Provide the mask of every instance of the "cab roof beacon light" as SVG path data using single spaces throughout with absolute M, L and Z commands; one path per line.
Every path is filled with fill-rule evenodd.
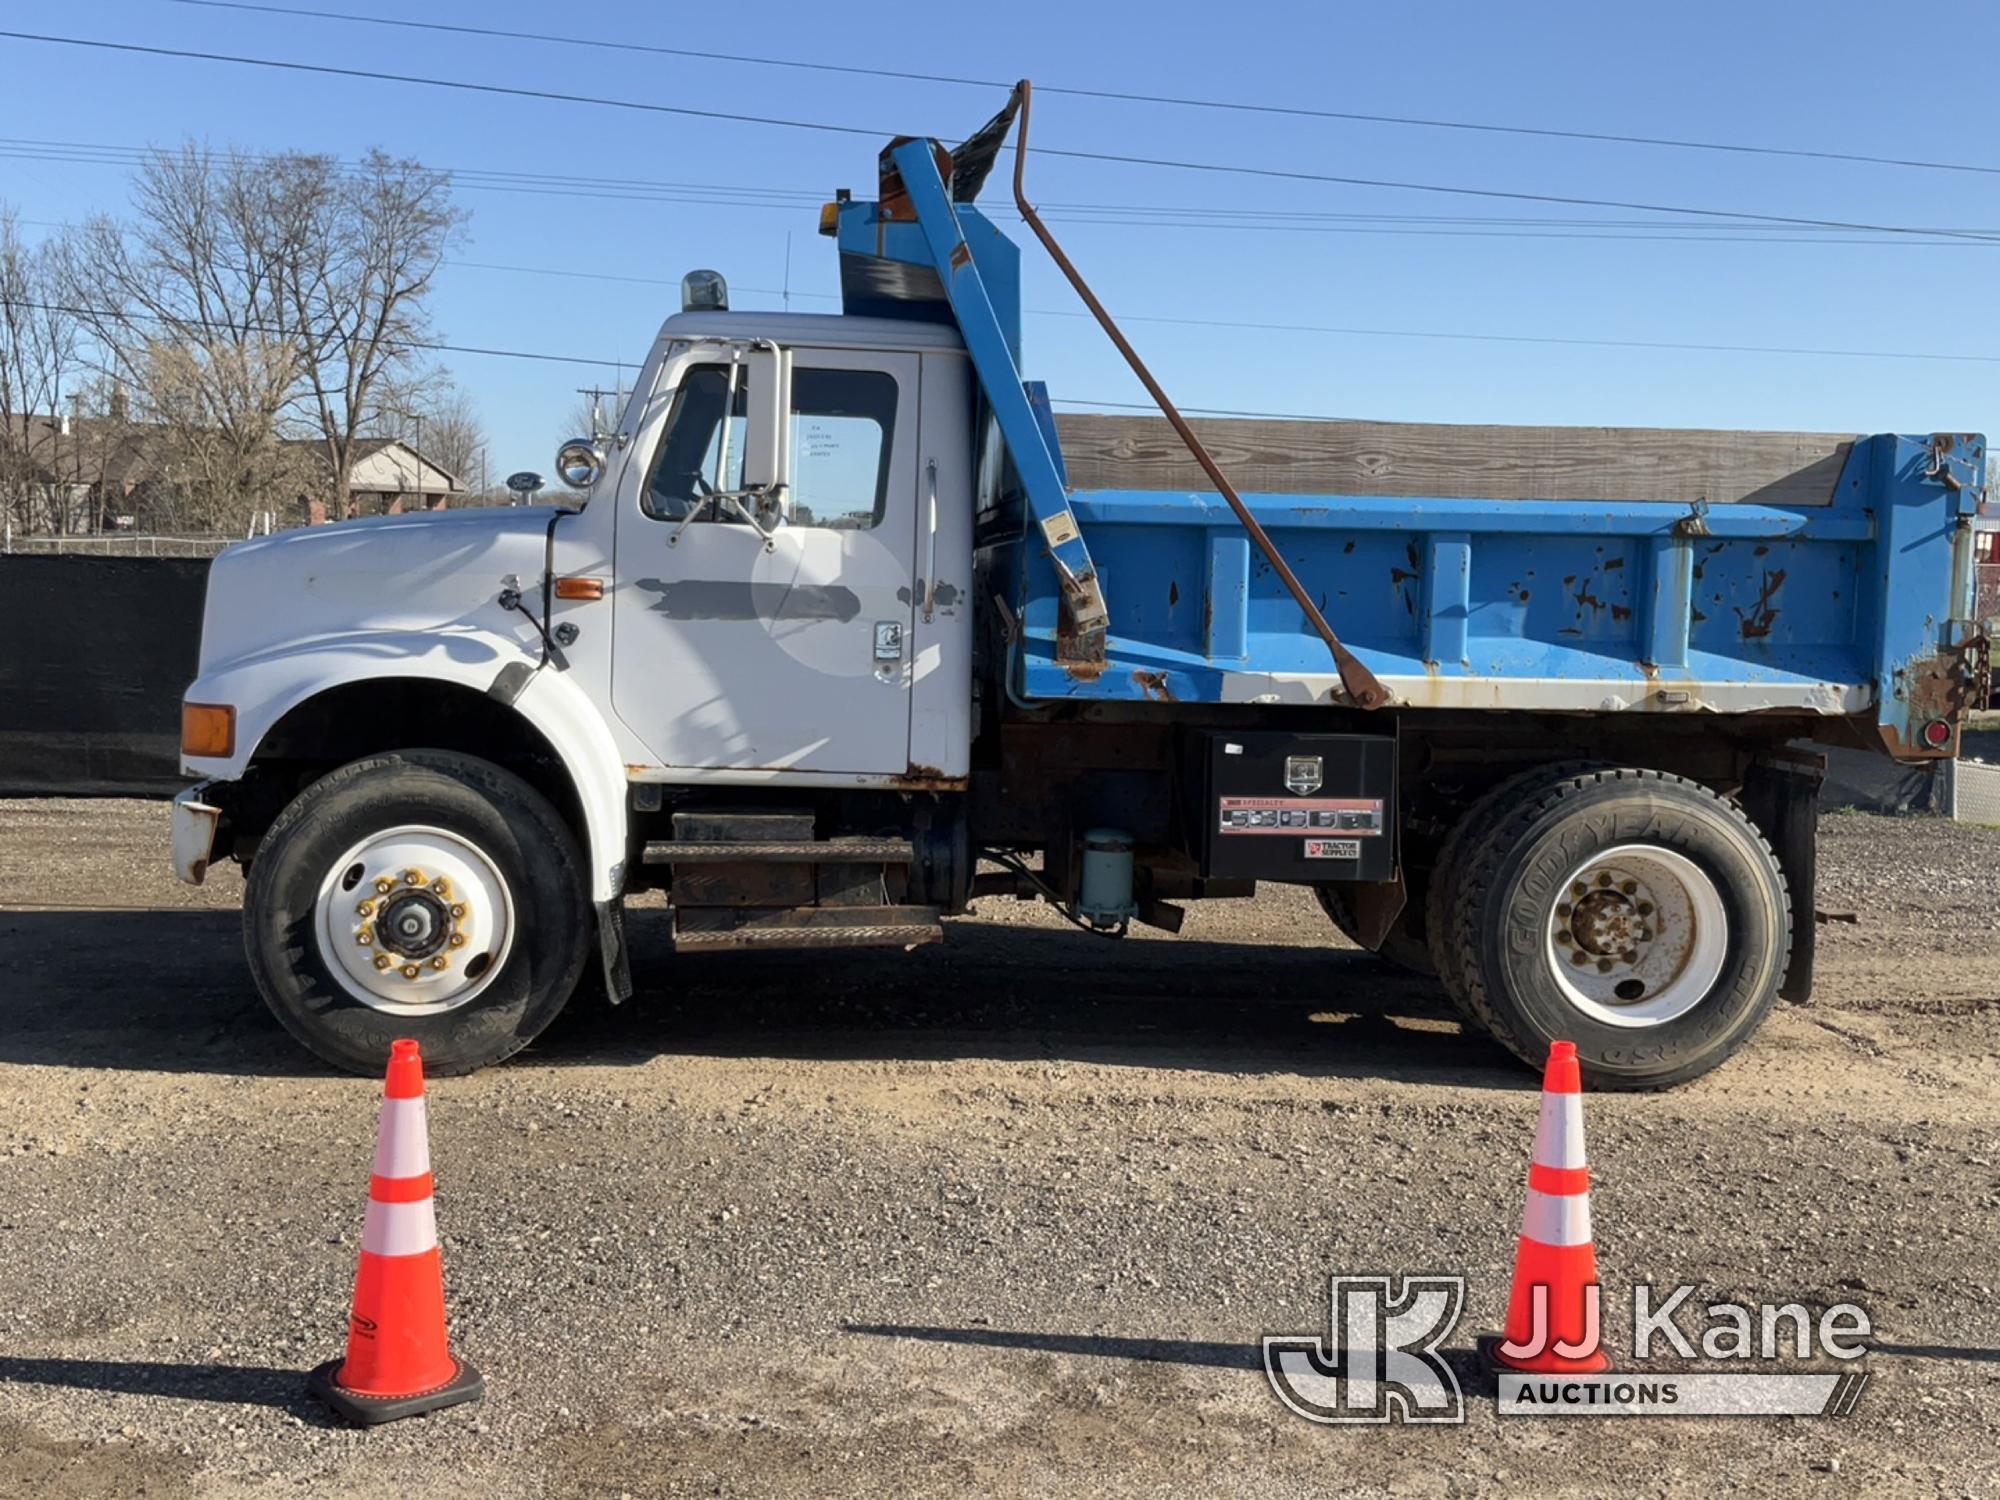
M 682 311 L 687 312 L 719 312 L 728 310 L 728 299 L 726 281 L 718 271 L 699 269 L 685 274 L 682 284 Z

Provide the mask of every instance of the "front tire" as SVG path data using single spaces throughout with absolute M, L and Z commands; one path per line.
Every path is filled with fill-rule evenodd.
M 312 784 L 284 809 L 261 842 L 249 874 L 244 911 L 245 948 L 258 990 L 286 1030 L 323 1060 L 352 1073 L 380 1073 L 396 1038 L 415 1037 L 432 1074 L 464 1074 L 507 1057 L 532 1041 L 567 1003 L 587 962 L 593 929 L 582 860 L 571 832 L 548 801 L 512 773 L 474 756 L 414 749 L 357 760 Z
M 1541 1065 L 1551 1040 L 1575 1041 L 1588 1085 L 1616 1089 L 1660 1088 L 1711 1070 L 1743 1044 L 1767 1015 L 1782 985 L 1790 946 L 1791 913 L 1784 877 L 1767 842 L 1737 807 L 1705 786 L 1666 773 L 1622 768 L 1583 771 L 1548 783 L 1523 785 L 1509 813 L 1488 822 L 1464 856 L 1448 911 L 1449 937 L 1437 953 L 1456 957 L 1458 988 L 1495 1038 L 1532 1066 Z

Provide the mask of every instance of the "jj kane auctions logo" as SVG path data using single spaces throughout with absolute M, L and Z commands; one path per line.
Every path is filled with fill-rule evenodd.
M 1628 1367 L 1588 1374 L 1497 1369 L 1497 1408 L 1502 1416 L 1563 1415 L 1845 1415 L 1853 1410 L 1869 1377 L 1863 1369 L 1799 1368 L 1795 1365 L 1823 1356 L 1847 1365 L 1862 1358 L 1872 1327 L 1867 1311 L 1854 1303 L 1839 1303 L 1815 1314 L 1801 1303 L 1711 1303 L 1699 1309 L 1704 1322 L 1695 1326 L 1694 1286 L 1680 1285 L 1663 1297 L 1643 1283 L 1633 1293 L 1633 1357 L 1640 1362 L 1659 1355 L 1728 1363 L 1732 1368 L 1664 1371 Z M 1275 1395 L 1290 1411 L 1314 1423 L 1462 1423 L 1466 1407 L 1457 1372 L 1440 1349 L 1455 1333 L 1465 1303 L 1465 1277 L 1436 1275 L 1330 1277 L 1327 1334 L 1267 1335 L 1262 1342 L 1264 1371 Z M 1546 1291 L 1538 1286 L 1529 1338 L 1497 1347 L 1514 1361 L 1531 1362 L 1551 1351 L 1569 1363 L 1598 1352 L 1598 1287 L 1588 1287 L 1585 1339 L 1567 1344 L 1549 1327 Z

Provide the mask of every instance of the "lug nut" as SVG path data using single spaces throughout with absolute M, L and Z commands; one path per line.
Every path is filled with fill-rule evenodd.
M 1613 882 L 1612 876 L 1607 872 L 1600 872 L 1596 878 L 1596 883 L 1599 888 L 1609 888 Z
M 467 907 L 462 903 L 455 903 L 450 908 L 450 915 L 455 919 L 462 919 L 466 915 Z
M 1635 964 L 1639 956 L 1636 949 L 1627 949 L 1621 955 L 1622 960 L 1628 964 Z
M 1633 880 L 1627 879 L 1620 884 L 1619 888 L 1622 893 L 1628 895 L 1636 893 L 1637 889 L 1637 882 Z
M 375 888 L 378 894 L 386 894 L 394 889 L 395 882 L 385 877 L 376 879 Z
M 1566 918 L 1570 916 L 1573 909 L 1571 903 L 1565 901 L 1557 904 L 1556 908 L 1556 912 L 1559 917 Z
M 1574 882 L 1570 889 L 1572 895 L 1580 897 L 1588 894 L 1588 887 L 1581 882 Z
M 1653 912 L 1654 908 L 1651 902 L 1642 901 L 1636 904 L 1636 910 L 1640 916 L 1650 916 Z
M 378 952 L 373 959 L 374 967 L 378 970 L 386 970 L 393 965 L 393 958 L 387 953 Z
M 1568 944 L 1574 940 L 1571 931 L 1567 928 L 1562 928 L 1556 935 L 1556 940 L 1560 943 Z
M 412 980 L 419 977 L 420 971 L 419 966 L 413 963 L 404 965 L 400 972 L 404 978 Z
M 1571 956 L 1573 963 L 1580 966 L 1589 963 L 1589 955 L 1581 950 L 1573 952 Z
M 431 969 L 443 971 L 449 967 L 449 958 L 443 954 L 438 954 L 430 960 Z
M 403 878 L 406 884 L 413 886 L 423 886 L 426 882 L 426 877 L 421 870 L 413 868 L 404 872 Z
M 444 898 L 449 896 L 450 888 L 448 879 L 441 876 L 432 882 L 432 889 L 439 897 Z
M 1614 965 L 1613 960 L 1609 958 L 1600 958 L 1597 962 L 1597 968 L 1601 973 L 1610 971 Z
M 370 946 L 374 942 L 372 928 L 364 927 L 356 933 L 357 943 L 362 946 Z
M 357 904 L 356 913 L 362 917 L 368 917 L 374 915 L 375 905 L 373 901 L 365 900 Z
M 465 935 L 455 932 L 449 935 L 448 942 L 450 947 L 456 948 L 463 946 L 466 941 Z

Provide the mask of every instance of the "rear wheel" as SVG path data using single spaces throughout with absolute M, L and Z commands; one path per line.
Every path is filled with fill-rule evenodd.
M 281 813 L 260 845 L 249 876 L 244 914 L 246 951 L 259 990 L 285 1028 L 321 1058 L 350 1072 L 379 1072 L 395 1038 L 415 1037 L 433 1074 L 463 1073 L 502 1059 L 530 1042 L 567 1003 L 588 956 L 592 926 L 580 855 L 567 827 L 547 800 L 509 772 L 482 759 L 440 751 L 408 751 L 355 761 L 312 784 Z
M 1446 916 L 1449 932 L 1439 951 L 1456 957 L 1456 983 L 1490 1032 L 1525 1061 L 1538 1066 L 1553 1039 L 1575 1041 L 1588 1083 L 1599 1088 L 1661 1088 L 1706 1073 L 1742 1045 L 1766 1016 L 1782 983 L 1791 939 L 1785 880 L 1766 841 L 1735 806 L 1704 786 L 1663 772 L 1603 768 L 1518 788 L 1511 811 L 1487 822 L 1466 849 Z

